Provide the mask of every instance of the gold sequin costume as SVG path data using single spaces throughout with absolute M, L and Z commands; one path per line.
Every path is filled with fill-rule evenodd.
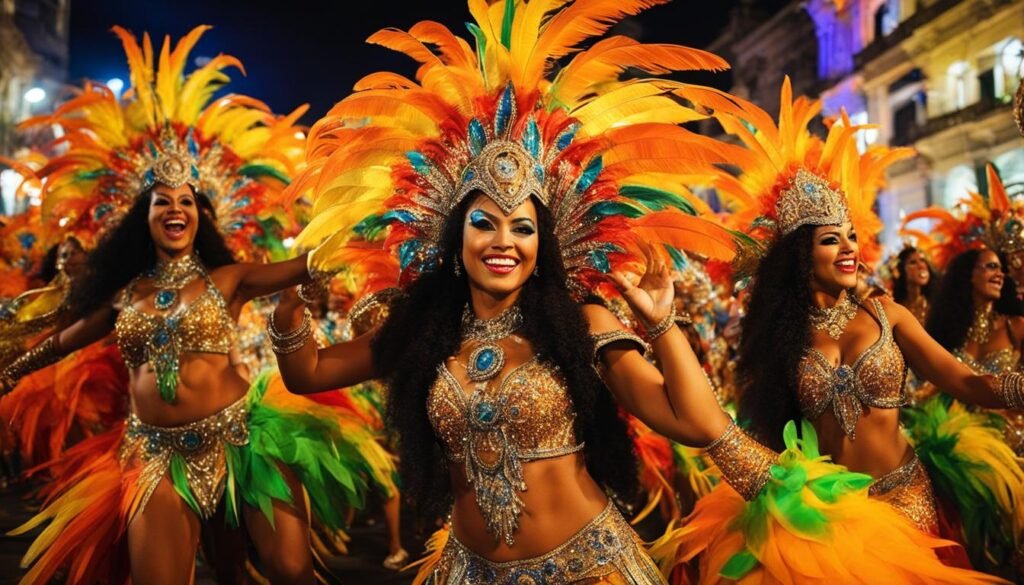
M 546 554 L 537 557 L 501 563 L 491 562 L 472 552 L 453 535 L 449 536 L 440 561 L 430 576 L 430 584 L 487 585 L 556 584 L 618 585 L 633 584 L 663 584 L 664 580 L 650 557 L 640 552 L 642 544 L 632 529 L 610 501 L 605 510 L 564 543 Z
M 878 339 L 862 353 L 852 365 L 843 364 L 836 368 L 816 349 L 810 347 L 800 366 L 798 396 L 802 413 L 808 420 L 816 420 L 831 407 L 831 411 L 849 439 L 856 440 L 856 426 L 861 414 L 869 408 L 893 409 L 902 407 L 907 401 L 905 383 L 906 367 L 903 356 L 893 337 L 891 327 L 881 303 L 876 299 L 872 299 L 873 314 L 878 318 L 881 331 Z M 876 479 L 869 491 L 871 495 L 889 503 L 909 518 L 923 531 L 934 534 L 938 532 L 938 524 L 935 499 L 930 480 L 917 458 L 913 457 L 910 461 Z
M 513 544 L 519 516 L 526 509 L 516 492 L 528 490 L 521 471 L 527 462 L 580 452 L 585 446 L 577 440 L 575 429 L 576 413 L 558 368 L 536 356 L 510 369 L 499 384 L 479 386 L 469 395 L 446 366 L 439 365 L 437 378 L 428 394 L 428 416 L 451 464 L 464 464 L 467 480 L 473 486 L 480 511 L 497 538 Z M 535 582 L 576 583 L 613 575 L 624 577 L 630 583 L 662 583 L 660 572 L 642 550 L 638 538 L 612 504 L 571 538 L 543 556 L 498 564 L 475 555 L 451 534 L 431 575 L 432 583 L 509 583 Z M 622 330 L 594 336 L 597 351 L 611 343 L 624 342 L 646 347 L 638 337 Z
M 1008 372 L 1018 371 L 1021 366 L 1021 352 L 1013 347 L 1009 347 L 994 351 L 977 358 L 966 352 L 964 348 L 960 348 L 953 352 L 956 357 L 975 372 L 983 374 L 999 375 Z M 1003 430 L 1005 441 L 1018 456 L 1024 456 L 1024 413 L 1018 410 L 1001 410 L 996 412 L 1005 420 L 1006 424 Z

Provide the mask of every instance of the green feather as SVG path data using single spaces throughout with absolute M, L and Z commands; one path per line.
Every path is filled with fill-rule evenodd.
M 587 211 L 587 216 L 593 218 L 598 219 L 611 216 L 622 216 L 630 218 L 637 218 L 645 215 L 644 210 L 630 204 L 616 201 L 600 201 L 591 206 Z
M 239 168 L 239 174 L 251 178 L 271 177 L 281 182 L 286 185 L 290 183 L 291 179 L 287 174 L 272 166 L 264 164 L 248 164 Z
M 501 37 L 501 42 L 507 49 L 511 49 L 511 43 L 512 29 L 515 13 L 515 0 L 505 0 L 505 13 L 503 19 Z
M 478 59 L 478 65 L 485 81 L 487 80 L 485 64 L 485 56 L 487 45 L 486 37 L 482 30 L 474 23 L 466 23 L 467 28 L 474 38 L 475 40 L 475 46 Z
M 180 454 L 176 453 L 171 456 L 170 468 L 172 484 L 175 490 L 191 509 L 202 518 L 202 513 L 200 507 L 193 494 L 189 485 L 186 464 L 183 457 Z
M 721 569 L 720 575 L 726 579 L 739 580 L 755 568 L 760 564 L 756 557 L 748 550 L 743 550 L 730 558 Z
M 619 191 L 620 195 L 643 205 L 653 211 L 660 211 L 667 208 L 672 208 L 680 210 L 690 215 L 697 215 L 697 210 L 684 199 L 676 194 L 668 191 L 640 185 L 623 185 Z

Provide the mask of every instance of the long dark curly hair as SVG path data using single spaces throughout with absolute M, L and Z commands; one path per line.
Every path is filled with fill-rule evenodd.
M 72 290 L 70 297 L 71 316 L 76 319 L 86 316 L 111 301 L 116 293 L 124 287 L 136 276 L 152 268 L 157 261 L 156 250 L 150 232 L 148 216 L 152 193 L 152 188 L 139 196 L 118 224 L 106 234 L 88 255 L 85 274 Z M 198 226 L 193 246 L 206 268 L 211 269 L 236 262 L 217 228 L 210 199 L 201 193 L 194 193 L 200 210 L 198 214 Z
M 456 275 L 449 260 L 436 270 L 424 273 L 394 305 L 372 344 L 376 373 L 389 387 L 386 416 L 390 427 L 397 432 L 403 492 L 423 517 L 430 518 L 446 513 L 450 498 L 448 467 L 427 415 L 427 396 L 442 364 L 459 350 L 461 315 L 470 298 L 466 275 Z M 585 460 L 589 472 L 602 487 L 612 490 L 619 498 L 630 502 L 637 491 L 636 458 L 626 426 L 609 391 L 592 366 L 593 346 L 580 305 L 571 297 L 550 212 L 534 198 L 538 219 L 539 249 L 537 263 L 540 275 L 529 278 L 520 295 L 519 304 L 526 318 L 521 332 L 541 359 L 560 368 L 576 410 L 576 436 L 586 443 Z M 452 259 L 462 247 L 463 220 L 472 198 L 468 196 L 452 213 L 443 230 L 439 245 L 439 258 Z
M 813 301 L 811 287 L 814 226 L 801 226 L 775 243 L 759 264 L 749 300 L 747 315 L 743 318 L 737 374 L 740 389 L 739 418 L 748 425 L 748 430 L 761 441 L 777 450 L 783 450 L 782 431 L 788 421 L 801 419 L 797 396 L 797 373 L 800 361 L 810 342 L 809 309 Z
M 893 297 L 896 302 L 900 304 L 905 304 L 908 299 L 908 289 L 906 264 L 910 257 L 915 253 L 921 253 L 917 248 L 909 246 L 900 251 L 897 257 L 897 272 L 898 276 L 893 280 Z M 938 277 L 932 265 L 926 260 L 924 260 L 929 272 L 929 280 L 921 289 L 920 293 L 931 303 L 934 292 L 937 287 L 936 282 Z
M 974 303 L 973 298 L 972 273 L 982 250 L 968 250 L 955 257 L 948 266 L 935 295 L 926 325 L 927 332 L 947 350 L 952 351 L 963 346 L 973 320 Z M 1013 316 L 1020 314 L 1020 304 L 1016 298 L 1016 285 L 1008 275 L 1004 279 L 1000 299 L 995 302 L 994 310 L 1001 314 Z

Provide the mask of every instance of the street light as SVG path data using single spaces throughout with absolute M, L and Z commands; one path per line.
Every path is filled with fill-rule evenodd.
M 24 98 L 28 103 L 32 104 L 36 104 L 43 101 L 46 97 L 46 91 L 39 87 L 33 87 L 28 90 L 24 93 Z
M 107 87 L 115 94 L 115 96 L 119 97 L 124 87 L 124 81 L 117 77 L 109 79 L 106 83 Z

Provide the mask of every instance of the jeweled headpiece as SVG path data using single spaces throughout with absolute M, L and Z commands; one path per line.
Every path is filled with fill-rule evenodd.
M 788 187 L 782 191 L 776 204 L 776 214 L 779 227 L 783 235 L 787 235 L 799 227 L 806 225 L 822 226 L 827 225 L 840 225 L 848 221 L 848 211 L 842 194 L 830 186 L 829 181 L 800 168 L 790 180 Z
M 943 268 L 957 255 L 971 249 L 989 249 L 1011 256 L 1024 252 L 1024 209 L 1021 204 L 1010 199 L 996 169 L 991 163 L 986 168 L 987 195 L 974 192 L 966 192 L 953 211 L 938 207 L 932 207 L 908 214 L 904 220 L 901 230 L 902 234 L 916 238 L 919 247 L 928 251 L 938 267 Z M 922 220 L 930 220 L 931 224 L 926 233 L 910 226 Z
M 118 222 L 137 197 L 159 182 L 175 188 L 187 184 L 211 199 L 219 226 L 233 252 L 243 260 L 263 257 L 296 226 L 284 212 L 268 213 L 266 205 L 282 191 L 300 162 L 305 135 L 294 124 L 305 110 L 303 106 L 288 116 L 275 116 L 266 105 L 248 96 L 233 94 L 213 100 L 214 94 L 229 80 L 224 70 L 243 65 L 233 57 L 220 54 L 187 75 L 184 71 L 192 48 L 210 26 L 197 26 L 173 47 L 167 39 L 157 61 L 148 35 L 143 35 L 141 46 L 133 35 L 121 27 L 112 28 L 122 42 L 127 57 L 132 88 L 122 100 L 103 84 L 90 83 L 54 113 L 35 117 L 23 123 L 22 127 L 61 125 L 65 133 L 58 143 L 68 148 L 51 159 L 36 174 L 47 179 L 42 183 L 43 221 L 61 231 L 83 235 L 87 240 Z
M 731 213 L 726 224 L 755 236 L 749 246 L 750 252 L 739 254 L 740 258 L 751 260 L 737 270 L 746 273 L 756 268 L 757 260 L 774 241 L 805 225 L 838 225 L 850 221 L 859 235 L 861 260 L 869 265 L 881 259 L 881 247 L 874 238 L 884 227 L 872 207 L 884 182 L 886 168 L 899 160 L 913 155 L 913 149 L 873 145 L 863 152 L 858 150 L 855 138 L 860 127 L 854 126 L 844 111 L 829 125 L 827 135 L 822 138 L 811 133 L 810 126 L 821 110 L 822 103 L 802 97 L 793 98 L 789 77 L 782 84 L 779 115 L 775 118 L 756 105 L 741 98 L 713 90 L 695 88 L 682 93 L 683 97 L 700 102 L 714 98 L 713 114 L 726 132 L 738 138 L 748 148 L 735 156 L 728 167 L 709 166 L 712 185 Z
M 725 62 L 709 53 L 672 45 L 645 45 L 620 35 L 598 40 L 582 50 L 579 45 L 654 2 L 553 3 L 506 0 L 502 2 L 469 2 L 474 22 L 469 24 L 476 48 L 435 22 L 422 22 L 405 31 L 388 28 L 372 35 L 368 41 L 408 54 L 420 63 L 415 80 L 387 71 L 370 74 L 311 129 L 306 170 L 288 191 L 312 199 L 316 215 L 296 243 L 308 247 L 323 243 L 311 260 L 317 269 L 355 274 L 381 270 L 379 251 L 385 250 L 398 265 L 399 284 L 406 284 L 423 272 L 444 266 L 438 255 L 439 236 L 452 210 L 472 191 L 484 192 L 508 214 L 530 197 L 536 197 L 553 216 L 563 260 L 577 292 L 610 285 L 602 272 L 643 262 L 645 242 L 658 242 L 709 257 L 730 258 L 734 252 L 733 234 L 719 226 L 707 206 L 684 187 L 687 177 L 707 163 L 728 163 L 738 147 L 718 143 L 684 129 L 680 124 L 705 118 L 695 102 L 678 99 L 689 85 L 665 79 L 619 79 L 628 68 L 656 75 L 678 70 L 726 68 Z M 573 58 L 559 70 L 559 60 L 571 54 Z

